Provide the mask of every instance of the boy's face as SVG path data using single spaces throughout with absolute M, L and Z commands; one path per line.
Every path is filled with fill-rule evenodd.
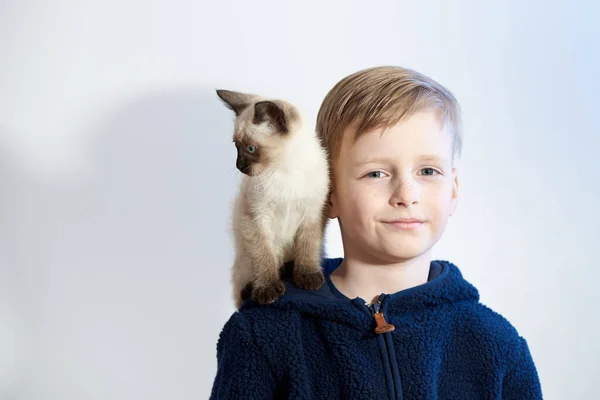
M 390 128 L 381 137 L 381 128 L 364 134 L 352 145 L 353 130 L 352 126 L 345 130 L 341 151 L 333 169 L 334 176 L 328 218 L 339 218 L 344 247 L 345 258 L 351 255 L 365 262 L 380 263 L 393 263 L 417 257 L 429 251 L 444 232 L 448 218 L 456 209 L 458 192 L 457 169 L 452 167 L 452 134 L 447 130 L 441 128 L 436 112 L 427 110 L 418 113 Z M 388 222 L 402 218 L 414 218 L 425 221 L 415 229 L 403 230 Z M 435 159 L 425 159 L 428 155 Z

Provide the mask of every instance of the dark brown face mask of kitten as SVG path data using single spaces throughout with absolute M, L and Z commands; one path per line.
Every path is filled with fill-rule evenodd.
M 285 144 L 294 133 L 294 126 L 298 121 L 298 113 L 294 106 L 281 100 L 266 100 L 256 95 L 220 89 L 216 91 L 218 95 L 227 107 L 236 114 L 233 138 L 237 151 L 236 167 L 243 173 L 249 176 L 256 176 L 261 174 L 266 170 L 275 166 L 281 158 Z

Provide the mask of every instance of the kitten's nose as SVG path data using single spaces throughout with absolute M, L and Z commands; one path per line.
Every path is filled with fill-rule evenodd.
M 247 174 L 248 174 L 249 170 L 249 166 L 246 164 L 238 161 L 236 164 L 236 166 L 242 173 Z

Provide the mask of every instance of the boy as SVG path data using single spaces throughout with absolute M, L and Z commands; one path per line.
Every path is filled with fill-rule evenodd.
M 317 118 L 317 133 L 328 151 L 332 177 L 328 216 L 339 219 L 345 258 L 324 258 L 322 264 L 325 282 L 320 289 L 313 291 L 298 289 L 293 283 L 290 262 L 282 272 L 287 291 L 272 304 L 261 306 L 249 300 L 231 316 L 220 335 L 217 346 L 218 367 L 210 399 L 338 399 L 542 399 L 538 375 L 526 342 L 508 321 L 479 302 L 479 292 L 462 277 L 458 267 L 447 261 L 431 259 L 431 249 L 440 238 L 457 205 L 458 181 L 454 158 L 461 151 L 460 112 L 454 96 L 437 82 L 414 71 L 398 67 L 376 67 L 357 72 L 345 78 L 332 88 L 324 100 Z

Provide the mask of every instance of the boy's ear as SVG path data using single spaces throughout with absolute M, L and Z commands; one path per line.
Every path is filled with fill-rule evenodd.
M 458 185 L 459 187 L 458 178 L 458 172 L 457 167 L 454 167 L 452 171 L 453 180 L 452 181 L 452 195 L 451 199 L 450 216 L 454 213 L 457 207 L 458 201 Z
M 337 196 L 332 192 L 331 191 L 327 199 L 327 217 L 330 219 L 334 219 L 338 217 Z

